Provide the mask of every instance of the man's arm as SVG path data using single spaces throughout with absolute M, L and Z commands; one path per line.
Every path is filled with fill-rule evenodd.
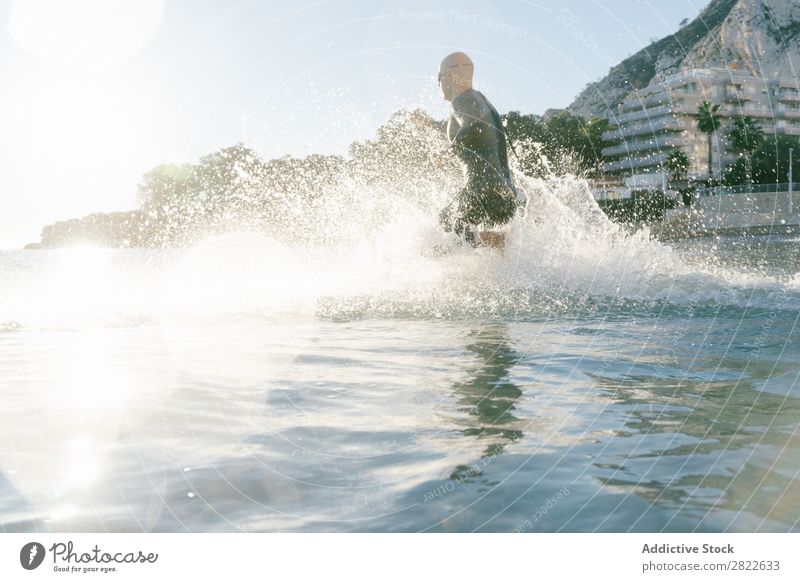
M 431 155 L 431 160 L 435 166 L 440 167 L 444 165 L 445 161 L 450 154 L 453 153 L 454 140 L 458 133 L 460 128 L 459 122 L 452 112 L 447 123 L 446 134 L 448 145 L 440 150 Z
M 448 120 L 446 132 L 447 130 L 448 145 L 440 151 L 432 156 L 434 163 L 438 166 L 442 165 L 448 154 L 453 153 L 454 148 L 464 146 L 465 139 L 476 131 L 480 131 L 480 125 L 479 105 L 472 99 L 457 99 L 453 103 L 453 110 Z
M 450 139 L 451 146 L 462 146 L 466 140 L 477 132 L 481 131 L 482 112 L 479 104 L 473 98 L 457 99 L 453 103 L 453 111 L 451 118 L 457 125 L 457 130 L 451 135 L 447 135 Z M 450 134 L 450 125 L 448 122 L 448 134 Z

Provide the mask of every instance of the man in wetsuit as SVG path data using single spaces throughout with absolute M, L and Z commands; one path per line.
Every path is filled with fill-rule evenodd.
M 504 225 L 514 216 L 518 203 L 518 195 L 513 183 L 508 165 L 507 141 L 499 114 L 485 96 L 472 88 L 474 64 L 465 53 L 457 52 L 449 55 L 441 63 L 438 79 L 445 100 L 452 102 L 452 111 L 447 126 L 447 135 L 450 146 L 435 159 L 440 160 L 442 155 L 451 150 L 459 157 L 466 169 L 467 182 L 450 205 L 441 211 L 439 219 L 443 229 L 448 232 L 454 232 L 474 245 L 481 244 L 487 238 L 481 234 L 481 229 Z

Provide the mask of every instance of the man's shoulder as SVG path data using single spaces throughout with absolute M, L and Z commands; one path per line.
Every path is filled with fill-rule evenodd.
M 474 111 L 485 107 L 489 104 L 487 99 L 479 92 L 473 89 L 468 89 L 456 97 L 452 103 L 454 111 Z
M 480 93 L 474 89 L 471 88 L 464 91 L 457 96 L 453 101 L 454 104 L 473 102 L 479 100 L 480 96 Z

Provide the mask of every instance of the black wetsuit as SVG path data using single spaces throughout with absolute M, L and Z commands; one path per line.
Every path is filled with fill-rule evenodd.
M 470 88 L 452 100 L 452 113 L 448 121 L 447 132 L 451 146 L 466 167 L 467 184 L 457 195 L 454 201 L 440 213 L 440 222 L 445 231 L 453 231 L 470 242 L 474 242 L 478 226 L 493 227 L 507 223 L 514 215 L 517 205 L 517 195 L 509 170 L 506 138 L 499 114 L 483 94 Z

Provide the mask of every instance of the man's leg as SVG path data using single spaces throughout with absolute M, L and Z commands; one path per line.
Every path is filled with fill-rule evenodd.
M 502 184 L 497 184 L 485 189 L 483 198 L 485 217 L 484 222 L 492 226 L 501 226 L 507 224 L 513 217 L 516 211 L 516 196 L 514 192 Z
M 439 223 L 442 229 L 446 232 L 452 232 L 454 229 L 454 219 L 455 221 L 454 212 L 454 205 L 451 201 L 451 203 L 440 211 L 439 216 Z
M 459 194 L 454 202 L 452 202 L 439 213 L 439 222 L 442 228 L 446 232 L 453 232 L 470 244 L 475 244 L 477 237 L 477 231 L 476 222 L 473 222 L 475 212 L 470 203 L 475 197 L 470 198 L 470 194 L 468 188 L 464 188 Z

